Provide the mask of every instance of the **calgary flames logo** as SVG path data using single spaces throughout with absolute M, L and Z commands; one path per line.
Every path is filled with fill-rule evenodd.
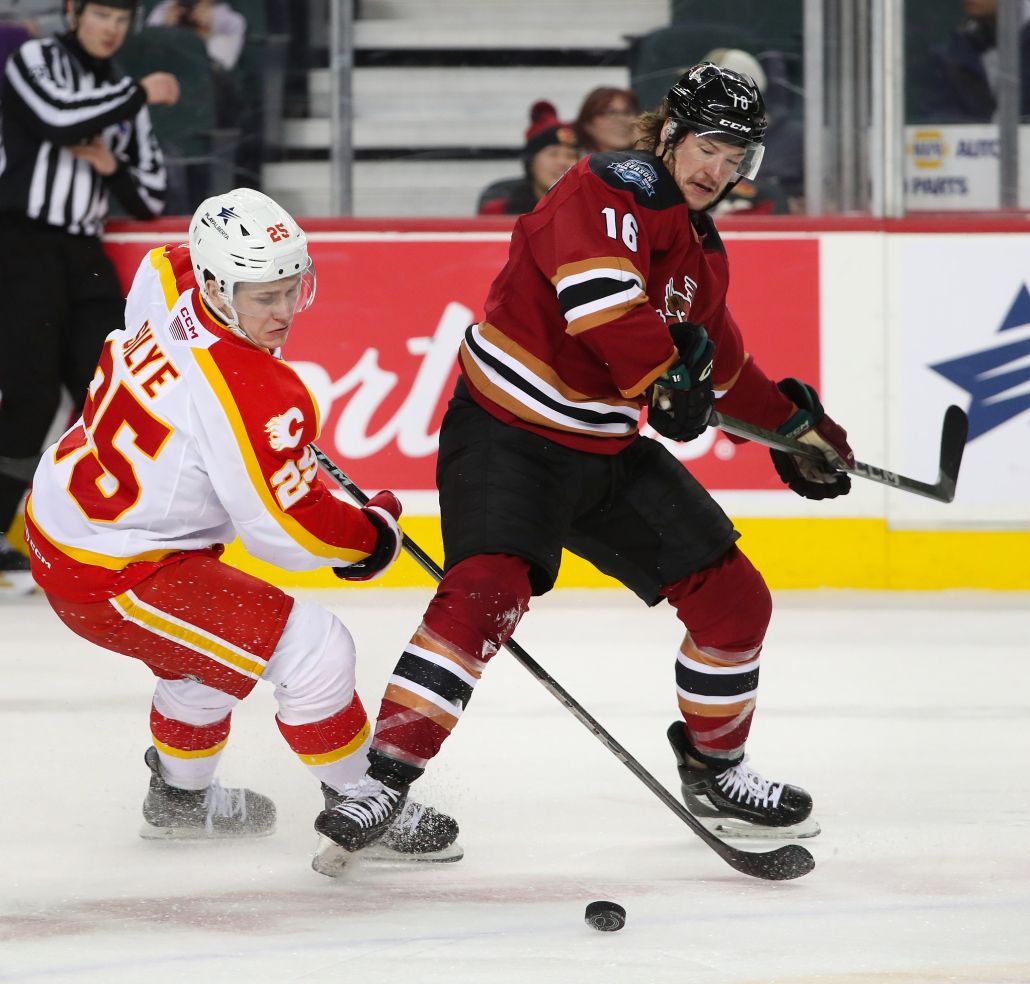
M 300 443 L 302 434 L 303 414 L 298 408 L 292 407 L 284 413 L 273 417 L 266 422 L 265 427 L 271 448 L 275 451 L 282 451 L 288 449 L 296 448 Z M 297 424 L 296 430 L 291 429 Z

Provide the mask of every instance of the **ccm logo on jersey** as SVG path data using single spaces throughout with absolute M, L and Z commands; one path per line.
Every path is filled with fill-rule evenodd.
M 302 436 L 303 414 L 298 408 L 292 407 L 284 413 L 270 418 L 265 425 L 265 430 L 269 438 L 269 442 L 273 451 L 280 451 L 295 448 L 299 445 Z M 296 430 L 291 429 L 296 425 Z
M 191 339 L 196 340 L 198 336 L 197 328 L 188 308 L 183 305 L 169 325 L 169 332 L 175 339 L 185 342 Z

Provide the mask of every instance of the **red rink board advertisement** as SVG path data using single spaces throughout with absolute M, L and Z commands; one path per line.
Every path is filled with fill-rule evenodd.
M 467 323 L 480 320 L 489 285 L 506 260 L 508 244 L 504 236 L 477 234 L 472 223 L 463 233 L 318 231 L 309 247 L 319 276 L 315 306 L 298 318 L 283 353 L 310 386 L 323 412 L 320 446 L 344 465 L 360 486 L 416 491 L 433 489 L 438 430 L 457 371 L 456 351 Z M 768 238 L 726 237 L 731 267 L 730 306 L 744 334 L 746 348 L 773 379 L 793 374 L 820 388 L 819 243 L 816 237 L 787 235 Z M 705 486 L 717 491 L 782 489 L 763 447 L 734 445 L 711 429 L 694 443 L 670 446 Z M 126 290 L 147 248 L 186 237 L 170 233 L 146 242 L 110 237 L 107 245 Z

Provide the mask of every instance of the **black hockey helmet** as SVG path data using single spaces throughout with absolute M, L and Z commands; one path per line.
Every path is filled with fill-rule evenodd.
M 763 156 L 763 140 L 767 126 L 764 102 L 759 88 L 749 76 L 716 65 L 709 61 L 691 67 L 670 90 L 666 98 L 670 123 L 664 143 L 670 149 L 689 132 L 745 148 L 745 158 L 738 167 L 738 177 L 750 179 L 756 175 Z

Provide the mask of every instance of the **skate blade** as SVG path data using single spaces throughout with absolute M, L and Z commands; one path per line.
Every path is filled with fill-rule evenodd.
M 789 840 L 808 839 L 816 836 L 822 831 L 819 823 L 811 818 L 794 825 L 778 827 L 756 825 L 741 821 L 724 818 L 698 817 L 699 822 L 711 832 L 722 837 L 737 839 L 760 840 Z
M 330 839 L 320 834 L 311 866 L 314 871 L 327 877 L 336 878 L 341 876 L 355 855 L 334 842 Z
M 210 831 L 203 827 L 166 827 L 154 826 L 144 822 L 139 831 L 139 836 L 146 840 L 199 841 L 224 840 L 250 840 L 270 836 L 275 832 L 274 826 L 270 829 L 258 832 L 243 832 L 214 829 Z
M 319 841 L 311 863 L 312 869 L 320 874 L 333 878 L 342 876 L 349 865 L 355 860 L 380 864 L 449 863 L 460 861 L 464 855 L 463 849 L 456 843 L 438 851 L 419 854 L 400 852 L 377 843 L 356 852 L 350 852 L 323 835 L 319 835 Z
M 401 863 L 405 864 L 416 863 L 451 863 L 459 861 L 464 857 L 464 849 L 455 843 L 445 848 L 435 852 L 409 853 L 394 850 L 381 844 L 377 843 L 362 850 L 359 854 L 363 861 Z

